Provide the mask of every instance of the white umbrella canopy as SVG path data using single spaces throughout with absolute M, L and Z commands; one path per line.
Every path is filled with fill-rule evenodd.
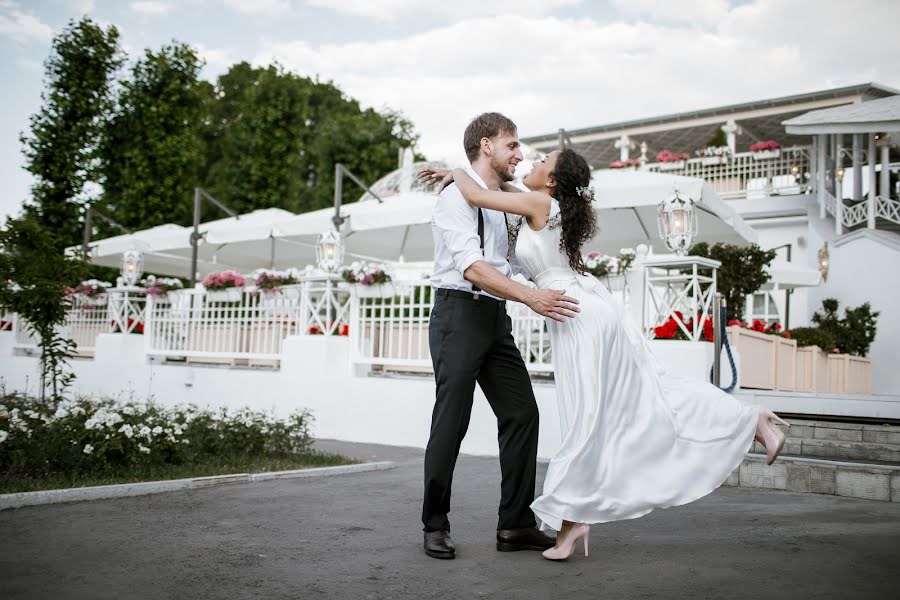
M 288 221 L 298 215 L 279 208 L 269 208 L 253 211 L 246 214 L 203 223 L 198 227 L 202 237 L 198 245 L 198 269 L 203 277 L 210 272 L 227 269 L 246 270 L 270 266 L 275 248 L 275 244 L 270 238 L 272 228 L 278 223 Z M 151 246 L 154 252 L 181 257 L 189 264 L 192 253 L 190 238 L 193 227 L 187 227 L 182 230 L 154 239 Z
M 129 234 L 124 234 L 101 240 L 92 241 L 89 245 L 89 259 L 92 264 L 116 268 L 120 267 L 123 253 L 129 250 L 137 250 L 143 252 L 144 269 L 146 273 L 184 277 L 189 277 L 190 265 L 183 257 L 171 254 L 156 252 L 155 247 L 156 241 L 172 236 L 189 236 L 189 229 L 175 224 L 166 224 Z M 75 246 L 67 249 L 69 253 L 79 252 L 82 246 Z
M 384 198 L 383 202 L 365 200 L 341 206 L 341 215 L 346 219 L 341 228 L 344 244 L 345 257 L 349 260 L 361 259 L 386 262 L 404 260 L 412 261 L 431 260 L 433 252 L 433 247 L 430 224 L 432 208 L 437 196 L 420 192 L 409 192 Z M 309 262 L 315 261 L 315 245 L 320 235 L 331 228 L 335 209 L 323 209 L 299 215 L 273 228 L 272 236 L 275 240 L 295 245 L 294 253 L 299 253 L 304 246 L 311 252 Z
M 698 216 L 698 232 L 694 243 L 703 241 L 711 243 L 722 242 L 743 245 L 757 242 L 757 235 L 730 206 L 725 203 L 712 188 L 701 179 L 640 171 L 611 170 L 595 171 L 591 180 L 595 191 L 595 209 L 597 213 L 598 234 L 586 245 L 587 249 L 615 255 L 623 246 L 634 246 L 641 243 L 651 246 L 656 254 L 669 252 L 658 235 L 657 214 L 657 205 L 673 192 L 676 185 L 682 196 L 690 197 L 695 203 Z

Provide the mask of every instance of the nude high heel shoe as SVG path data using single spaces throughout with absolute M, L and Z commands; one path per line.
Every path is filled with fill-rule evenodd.
M 589 536 L 590 528 L 588 524 L 583 523 L 573 524 L 561 540 L 558 535 L 556 545 L 552 548 L 545 550 L 543 553 L 544 558 L 551 560 L 566 560 L 571 557 L 574 552 L 577 541 L 582 539 L 585 557 L 589 556 Z
M 759 410 L 756 437 L 765 446 L 767 454 L 767 465 L 771 465 L 783 449 L 785 441 L 785 436 L 783 432 L 773 425 L 773 421 L 789 428 L 790 424 L 783 420 L 770 410 L 761 406 Z

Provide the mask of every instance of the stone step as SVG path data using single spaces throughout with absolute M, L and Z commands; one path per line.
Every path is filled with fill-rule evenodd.
M 874 425 L 870 424 L 807 420 L 803 419 L 786 419 L 792 424 L 790 428 L 781 427 L 786 437 L 783 454 L 788 455 L 813 458 L 823 458 L 850 461 L 863 461 L 891 465 L 900 465 L 900 428 L 895 425 Z M 750 451 L 758 453 L 766 453 L 762 445 L 755 443 Z
M 751 453 L 747 455 L 743 462 L 729 477 L 723 485 L 807 493 L 816 493 L 862 499 L 896 502 L 900 503 L 900 466 L 892 465 L 855 463 L 799 457 L 781 456 L 771 465 L 766 465 L 764 455 Z

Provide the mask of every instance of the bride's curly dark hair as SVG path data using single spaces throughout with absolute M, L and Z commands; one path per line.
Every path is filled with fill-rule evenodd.
M 577 188 L 586 188 L 590 185 L 591 175 L 590 167 L 585 159 L 571 148 L 565 148 L 560 152 L 551 176 L 557 182 L 553 195 L 559 204 L 562 230 L 560 248 L 567 255 L 570 267 L 577 272 L 582 274 L 586 271 L 581 252 L 582 246 L 594 236 L 596 231 L 596 217 L 590 202 L 577 192 Z

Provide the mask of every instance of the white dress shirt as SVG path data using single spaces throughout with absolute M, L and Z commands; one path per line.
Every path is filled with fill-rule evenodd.
M 473 292 L 473 286 L 462 274 L 476 261 L 483 260 L 503 275 L 509 277 L 520 271 L 509 243 L 506 213 L 482 208 L 484 220 L 484 254 L 481 250 L 478 232 L 478 208 L 469 205 L 454 182 L 442 191 L 434 206 L 431 222 L 434 242 L 434 264 L 431 282 L 433 287 Z M 470 167 L 465 170 L 481 187 L 487 187 L 479 175 Z

